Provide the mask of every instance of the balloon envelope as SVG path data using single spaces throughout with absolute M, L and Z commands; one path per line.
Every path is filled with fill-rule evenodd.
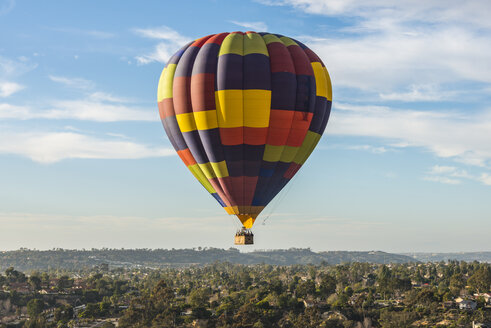
M 292 178 L 308 158 L 324 132 L 330 113 L 332 97 L 332 88 L 327 70 L 317 55 L 300 42 L 277 34 L 246 32 L 213 34 L 196 40 L 186 45 L 172 56 L 161 74 L 158 90 L 158 101 L 160 116 L 165 130 L 173 146 L 184 163 L 195 177 L 229 214 L 236 215 L 246 228 L 250 228 L 259 214 L 265 207 Z

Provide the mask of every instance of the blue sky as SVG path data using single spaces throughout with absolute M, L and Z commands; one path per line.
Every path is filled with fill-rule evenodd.
M 491 22 L 488 17 L 491 7 L 489 1 L 406 1 L 370 0 L 361 2 L 345 0 L 174 1 L 28 1 L 0 0 L 0 249 L 122 247 L 175 248 L 205 246 L 230 248 L 238 220 L 225 213 L 192 176 L 175 154 L 159 121 L 156 99 L 157 82 L 166 60 L 184 43 L 208 34 L 239 30 L 270 31 L 302 40 L 324 60 L 333 81 L 333 111 L 327 130 L 317 148 L 296 177 L 261 215 L 255 225 L 256 245 L 245 250 L 298 247 L 310 247 L 315 250 L 381 250 L 394 252 L 417 251 L 488 251 L 491 228 L 491 68 Z

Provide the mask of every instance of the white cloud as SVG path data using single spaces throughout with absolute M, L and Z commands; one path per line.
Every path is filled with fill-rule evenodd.
M 191 41 L 191 39 L 166 26 L 160 26 L 162 27 L 142 29 L 140 28 L 134 29 L 135 33 L 143 37 L 160 40 L 153 51 L 147 54 L 137 56 L 136 59 L 139 64 L 146 64 L 156 62 L 166 63 L 170 57 L 189 41 Z
M 18 76 L 23 74 L 37 67 L 37 64 L 31 63 L 26 57 L 22 57 L 18 60 L 14 60 L 1 56 L 0 57 L 0 76 L 4 79 L 14 76 Z
M 39 117 L 50 119 L 68 119 L 85 120 L 103 122 L 130 121 L 159 121 L 157 110 L 147 110 L 130 107 L 123 105 L 94 101 L 89 99 L 90 100 L 76 100 L 56 101 L 53 105 L 54 108 L 47 110 L 38 113 Z
M 381 93 L 379 96 L 383 100 L 394 100 L 407 102 L 424 101 L 447 101 L 455 98 L 459 93 L 455 91 L 452 92 L 443 90 L 437 85 L 410 85 L 410 91 L 404 92 Z
M 0 132 L 0 153 L 5 154 L 13 154 L 26 157 L 36 162 L 48 164 L 57 162 L 66 159 L 136 159 L 152 157 L 170 156 L 175 154 L 173 149 L 149 146 L 129 141 L 121 138 L 103 139 L 72 132 L 48 132 L 18 133 Z
M 188 38 L 184 37 L 179 33 L 171 28 L 166 26 L 161 26 L 154 28 L 145 28 L 147 29 L 138 28 L 134 29 L 134 32 L 139 35 L 148 38 L 163 40 L 167 40 L 172 41 L 178 43 L 183 43 L 188 42 Z
M 93 100 L 89 99 L 74 100 L 64 100 L 56 101 L 51 104 L 49 109 L 35 109 L 25 106 L 16 106 L 4 103 L 0 103 L 0 119 L 18 119 L 23 120 L 40 118 L 43 119 L 64 119 L 81 120 L 103 122 L 132 121 L 159 121 L 159 116 L 156 110 L 148 110 L 132 107 L 122 104 L 116 104 Z
M 455 0 L 444 1 L 440 0 L 415 1 L 407 0 L 396 1 L 386 0 L 368 0 L 364 1 L 350 0 L 258 0 L 258 2 L 269 5 L 290 6 L 308 13 L 331 16 L 336 15 L 351 17 L 360 17 L 367 20 L 376 26 L 379 25 L 383 26 L 386 22 L 395 20 L 405 22 L 416 21 L 425 22 L 469 24 L 478 27 L 489 28 L 491 25 L 488 15 L 491 9 L 491 2 L 476 0 L 471 0 L 463 2 Z
M 486 54 L 491 52 L 491 38 L 486 35 L 456 27 L 445 27 L 428 29 L 416 35 L 407 34 L 399 28 L 385 30 L 385 32 L 341 39 L 329 38 L 319 41 L 306 42 L 323 60 L 330 72 L 334 87 L 342 86 L 358 88 L 371 92 L 380 93 L 383 99 L 409 100 L 413 101 L 420 100 L 430 101 L 442 99 L 449 95 L 438 87 L 441 84 L 470 81 L 474 81 L 482 83 L 491 83 L 491 62 Z M 411 92 L 401 93 L 392 91 L 404 88 L 408 85 L 413 85 Z
M 486 185 L 487 185 L 491 186 L 491 174 L 484 173 L 477 179 L 480 181 Z
M 71 78 L 67 77 L 57 76 L 50 75 L 49 78 L 54 82 L 62 84 L 66 86 L 78 89 L 85 90 L 90 89 L 94 87 L 94 83 L 91 81 L 81 78 Z
M 439 157 L 452 159 L 483 167 L 489 165 L 491 158 L 491 143 L 486 141 L 491 139 L 491 110 L 475 114 L 461 113 L 457 112 L 451 113 L 430 112 L 411 110 L 392 110 L 387 107 L 377 106 L 357 106 L 346 104 L 334 103 L 331 121 L 327 130 L 329 134 L 341 135 L 374 137 L 387 139 L 387 143 L 393 146 L 400 144 L 404 146 L 422 147 L 431 151 Z
M 375 154 L 381 154 L 386 152 L 389 150 L 385 147 L 379 147 L 371 145 L 355 145 L 353 146 L 349 146 L 346 148 L 353 150 L 359 150 L 368 151 Z
M 23 89 L 24 88 L 23 86 L 16 83 L 10 82 L 1 82 L 0 80 L 0 97 L 7 97 Z
M 103 92 L 94 92 L 89 95 L 89 98 L 94 101 L 104 101 L 116 103 L 122 103 L 129 102 L 130 100 L 126 98 L 119 97 Z
M 104 122 L 129 121 L 158 121 L 159 117 L 156 109 L 154 110 L 139 108 L 133 105 L 128 105 L 130 99 L 117 96 L 104 92 L 92 90 L 95 84 L 91 81 L 80 78 L 70 78 L 58 76 L 48 76 L 51 80 L 69 87 L 80 90 L 84 96 L 78 99 L 68 100 L 55 100 L 45 103 L 39 103 L 34 107 L 26 105 L 22 106 L 5 103 L 0 103 L 0 119 L 18 119 L 22 120 L 33 119 L 65 119 L 82 120 Z M 17 88 L 21 88 L 21 86 L 16 85 L 6 87 L 7 92 L 11 92 Z M 2 86 L 0 83 L 0 92 Z
M 434 101 L 447 99 L 456 95 L 440 87 L 443 84 L 465 83 L 472 81 L 483 83 L 491 83 L 491 63 L 487 54 L 491 53 L 491 39 L 489 31 L 491 24 L 488 14 L 491 10 L 491 2 L 475 0 L 461 2 L 454 0 L 403 1 L 377 0 L 360 1 L 348 0 L 272 0 L 259 2 L 271 5 L 291 6 L 307 13 L 347 18 L 348 27 L 342 28 L 342 38 L 333 37 L 329 34 L 322 38 L 319 32 L 313 37 L 301 37 L 322 58 L 331 74 L 334 88 L 341 86 L 357 88 L 378 94 L 385 100 L 420 101 Z M 459 88 L 475 91 L 473 85 Z M 407 85 L 411 86 L 408 92 Z
M 181 45 L 178 45 L 171 42 L 167 43 L 168 42 L 161 42 L 155 46 L 155 48 L 153 52 L 143 55 L 135 57 L 138 63 L 143 65 L 148 64 L 154 62 L 166 63 L 170 58 L 177 50 L 181 48 Z
M 0 103 L 0 119 L 27 119 L 31 118 L 31 112 L 30 108 L 22 106 L 17 106 L 5 103 Z
M 243 27 L 247 29 L 250 29 L 257 32 L 264 32 L 268 30 L 266 23 L 258 21 L 256 22 L 252 22 L 234 21 L 230 21 L 230 22 L 236 25 Z
M 423 180 L 435 182 L 439 182 L 439 183 L 455 185 L 460 184 L 461 182 L 460 180 L 456 179 L 449 178 L 445 176 L 426 176 L 422 178 L 424 179 Z
M 424 180 L 438 182 L 448 184 L 460 184 L 462 180 L 460 179 L 465 179 L 480 182 L 487 185 L 491 185 L 491 176 L 486 173 L 482 173 L 479 175 L 471 174 L 466 171 L 453 166 L 445 166 L 435 165 L 429 170 L 428 175 L 423 178 Z
M 436 165 L 432 167 L 429 173 L 432 174 L 446 174 L 455 172 L 457 169 L 456 167 L 450 166 L 442 166 Z

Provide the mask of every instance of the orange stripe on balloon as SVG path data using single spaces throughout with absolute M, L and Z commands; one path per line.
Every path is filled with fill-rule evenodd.
M 295 112 L 293 121 L 291 127 L 290 133 L 286 143 L 286 145 L 294 147 L 300 147 L 302 144 L 310 125 L 314 113 L 300 112 Z
M 170 116 L 175 116 L 173 101 L 173 99 L 171 98 L 167 98 L 158 103 L 159 109 L 159 113 L 162 120 Z
M 206 41 L 206 44 L 211 43 L 219 44 L 219 45 L 223 42 L 224 38 L 230 33 L 221 33 L 213 36 Z
M 268 134 L 268 128 L 260 128 L 248 127 L 244 127 L 244 144 L 253 145 L 262 145 L 266 143 Z
M 175 77 L 173 81 L 173 90 L 174 108 L 176 114 L 191 113 L 192 112 L 191 93 L 190 91 L 191 87 L 191 77 L 180 76 L 182 77 Z
M 244 128 L 242 127 L 237 127 L 235 128 L 219 128 L 220 135 L 221 141 L 223 145 L 238 145 L 243 144 Z
M 197 163 L 190 151 L 189 148 L 186 148 L 186 149 L 178 151 L 177 152 L 177 153 L 186 166 L 193 165 Z

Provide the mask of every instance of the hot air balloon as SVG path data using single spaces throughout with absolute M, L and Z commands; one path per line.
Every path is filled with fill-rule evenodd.
M 249 32 L 233 32 L 209 35 L 189 43 L 172 56 L 161 74 L 158 89 L 158 104 L 160 115 L 166 134 L 181 159 L 195 177 L 225 210 L 229 214 L 237 216 L 246 231 L 235 236 L 243 237 L 235 240 L 239 244 L 252 244 L 252 234 L 249 230 L 253 225 L 258 215 L 291 179 L 305 162 L 319 141 L 326 127 L 330 113 L 332 97 L 332 87 L 327 69 L 316 54 L 299 41 L 277 34 Z

